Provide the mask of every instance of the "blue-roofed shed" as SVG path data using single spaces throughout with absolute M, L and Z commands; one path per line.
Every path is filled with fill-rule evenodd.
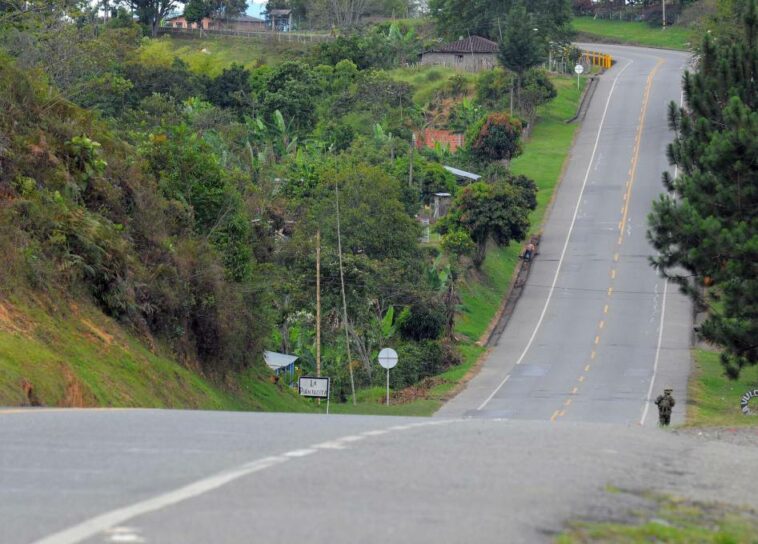
M 274 352 L 268 351 L 264 351 L 264 359 L 268 367 L 273 370 L 276 375 L 280 376 L 283 374 L 289 374 L 292 378 L 295 373 L 295 363 L 298 358 L 297 356 Z
M 467 183 L 472 182 L 478 181 L 481 177 L 480 175 L 466 171 L 446 165 L 445 164 L 443 168 L 455 176 L 459 182 Z

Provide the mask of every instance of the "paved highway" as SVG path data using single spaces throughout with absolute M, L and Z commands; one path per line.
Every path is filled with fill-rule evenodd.
M 753 487 L 758 473 L 755 448 L 632 426 L 568 422 L 425 418 L 415 419 L 372 417 L 131 410 L 25 410 L 0 413 L 0 541 L 4 544 L 50 544 L 139 542 L 172 544 L 233 543 L 290 544 L 300 542 L 339 544 L 393 542 L 434 543 L 528 543 L 549 541 L 565 520 L 580 516 L 614 520 L 644 503 L 638 496 L 607 492 L 607 486 L 637 490 L 661 489 L 682 496 L 758 506 L 758 494 Z
M 667 126 L 667 105 L 681 100 L 681 77 L 689 56 L 679 52 L 611 46 L 594 46 L 613 55 L 616 65 L 602 76 L 570 157 L 570 161 L 544 230 L 540 252 L 532 266 L 527 286 L 508 325 L 477 377 L 471 381 L 465 391 L 439 411 L 439 416 L 494 417 L 579 421 L 656 424 L 657 414 L 647 399 L 660 393 L 665 384 L 673 387 L 680 406 L 684 406 L 690 361 L 692 313 L 688 299 L 657 275 L 647 262 L 652 250 L 646 239 L 646 217 L 653 201 L 662 190 L 661 173 L 669 167 L 664 150 L 673 137 Z M 673 423 L 682 421 L 683 410 L 674 411 Z
M 604 46 L 619 62 L 601 78 L 559 191 L 526 290 L 509 325 L 478 376 L 433 419 L 135 410 L 0 410 L 0 544 L 147 543 L 375 543 L 546 542 L 571 518 L 615 519 L 646 501 L 636 493 L 608 493 L 608 486 L 638 491 L 657 490 L 692 498 L 758 506 L 755 438 L 745 443 L 726 443 L 691 434 L 667 432 L 652 427 L 654 411 L 643 417 L 650 391 L 672 383 L 679 403 L 674 420 L 681 419 L 689 361 L 690 305 L 648 268 L 645 218 L 650 202 L 660 190 L 659 177 L 666 164 L 663 147 L 671 137 L 664 121 L 667 102 L 679 98 L 679 76 L 687 57 L 676 53 Z

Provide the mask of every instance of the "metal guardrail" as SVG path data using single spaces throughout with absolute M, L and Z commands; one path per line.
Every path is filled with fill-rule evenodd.
M 593 51 L 587 51 L 583 50 L 581 58 L 583 64 L 590 64 L 593 66 L 598 66 L 602 68 L 607 69 L 611 68 L 613 61 L 611 55 L 599 52 Z

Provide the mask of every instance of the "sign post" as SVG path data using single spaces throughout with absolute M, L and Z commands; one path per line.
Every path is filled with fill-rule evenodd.
M 577 75 L 577 90 L 579 90 L 580 84 L 580 76 L 584 71 L 584 66 L 580 64 L 576 64 L 574 70 Z
M 378 355 L 378 360 L 380 365 L 387 370 L 386 393 L 386 405 L 389 406 L 389 370 L 395 367 L 398 360 L 398 356 L 395 350 L 391 348 L 383 348 Z
M 298 385 L 298 389 L 301 396 L 321 399 L 325 398 L 327 402 L 326 413 L 329 414 L 330 389 L 330 378 L 326 377 L 313 377 L 305 376 L 299 378 Z

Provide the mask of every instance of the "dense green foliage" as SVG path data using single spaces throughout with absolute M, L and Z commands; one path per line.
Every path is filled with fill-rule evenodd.
M 422 77 L 434 89 L 425 100 L 391 70 L 413 58 L 423 45 L 412 24 L 377 25 L 361 35 L 348 35 L 314 48 L 308 55 L 271 64 L 251 62 L 210 67 L 192 57 L 186 62 L 166 54 L 165 40 L 140 40 L 137 26 L 125 20 L 112 25 L 87 20 L 78 28 L 46 14 L 26 13 L 24 23 L 4 23 L 0 72 L 0 244 L 11 265 L 0 274 L 6 294 L 17 286 L 63 296 L 84 297 L 153 346 L 165 346 L 186 365 L 223 380 L 260 367 L 263 348 L 298 354 L 300 373 L 315 372 L 315 280 L 317 232 L 321 246 L 322 371 L 333 377 L 338 398 L 348 398 L 351 373 L 360 389 L 382 384 L 383 374 L 376 371 L 376 353 L 384 346 L 394 346 L 404 359 L 402 370 L 393 373 L 393 388 L 414 385 L 461 362 L 453 332 L 459 301 L 458 286 L 472 266 L 481 267 L 489 239 L 502 246 L 524 238 L 529 227 L 528 214 L 537 204 L 535 183 L 491 163 L 511 159 L 520 149 L 521 119 L 532 122 L 530 110 L 554 96 L 555 90 L 543 72 L 526 71 L 523 79 L 536 91 L 510 116 L 500 113 L 505 106 L 491 77 L 429 72 Z M 412 135 L 428 124 L 428 111 L 444 111 L 439 120 L 477 135 L 455 154 L 434 150 L 411 150 Z M 454 195 L 443 243 L 420 244 L 423 229 L 415 216 L 428 217 L 440 191 Z M 468 187 L 443 168 L 442 160 L 486 174 L 482 182 Z M 511 73 L 498 69 L 496 80 L 511 81 Z M 342 307 L 341 274 L 344 278 L 346 311 Z M 103 57 L 90 60 L 91 52 L 107 49 Z M 341 238 L 336 234 L 338 201 Z M 68 53 L 47 58 L 61 48 Z
M 430 13 L 435 20 L 441 33 L 452 39 L 464 35 L 478 35 L 498 41 L 507 31 L 506 15 L 519 0 L 429 0 Z M 532 14 L 534 23 L 539 35 L 546 41 L 566 41 L 570 36 L 571 4 L 570 0 L 531 0 L 525 3 L 526 8 Z
M 679 177 L 664 176 L 664 183 L 670 194 L 664 195 L 655 203 L 650 219 L 650 239 L 661 254 L 653 262 L 657 267 L 680 285 L 693 299 L 708 306 L 710 315 L 697 329 L 701 337 L 724 348 L 722 360 L 729 375 L 737 377 L 742 367 L 758 363 L 758 221 L 755 211 L 758 206 L 758 111 L 758 88 L 755 83 L 758 72 L 758 19 L 754 1 L 750 1 L 742 17 L 742 33 L 734 39 L 720 34 L 714 39 L 706 37 L 697 71 L 684 76 L 685 108 L 672 103 L 669 115 L 670 125 L 677 135 L 668 152 L 670 162 L 679 168 Z

